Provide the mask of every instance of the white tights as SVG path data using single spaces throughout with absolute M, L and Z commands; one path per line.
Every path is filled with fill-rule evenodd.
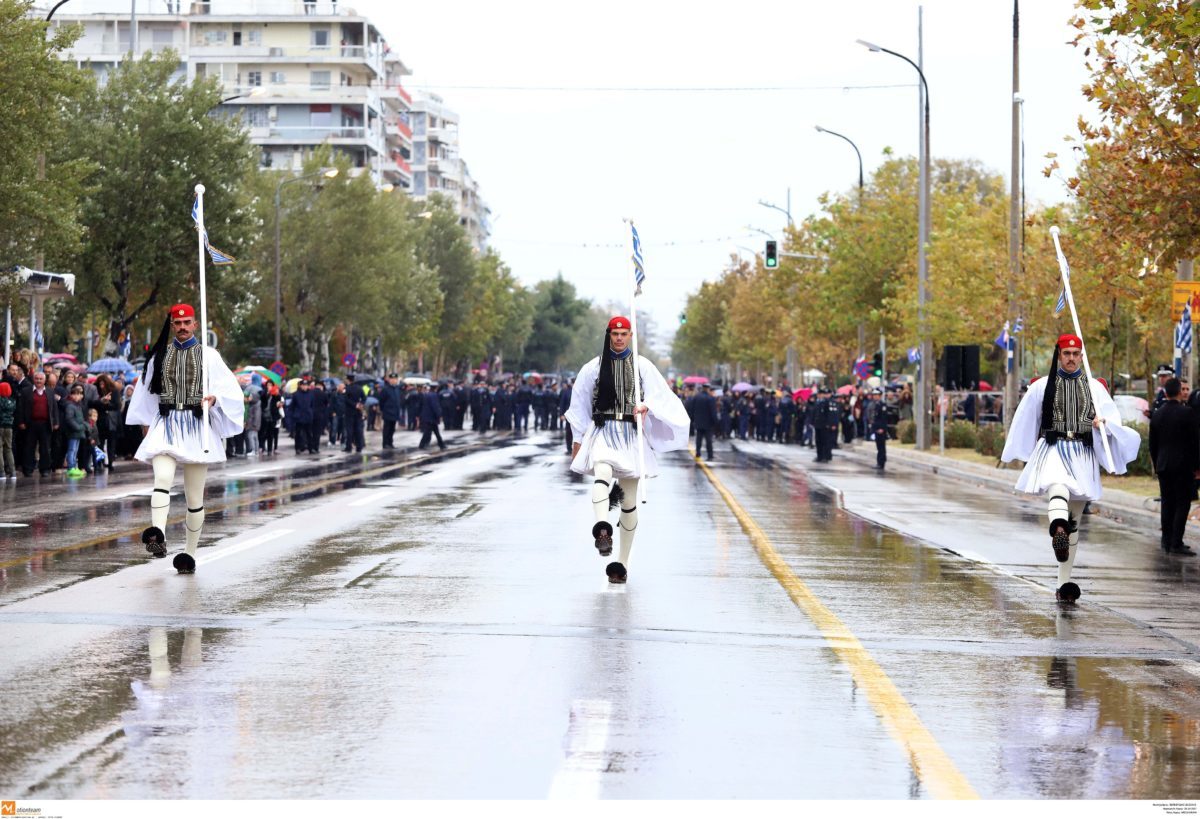
M 616 480 L 624 493 L 618 524 L 620 531 L 620 554 L 619 561 L 627 568 L 638 521 L 637 506 L 637 498 L 639 478 L 621 478 Z M 594 514 L 597 522 L 608 520 L 609 495 L 614 480 L 611 464 L 602 462 L 595 465 L 594 472 L 594 482 L 591 496 Z
M 1070 493 L 1066 486 L 1061 484 L 1053 484 L 1047 489 L 1048 503 L 1048 520 L 1051 524 L 1057 520 L 1073 521 L 1076 525 L 1076 531 L 1069 533 L 1069 556 L 1066 562 L 1058 564 L 1058 583 L 1060 587 L 1070 580 L 1072 570 L 1076 555 L 1079 539 L 1078 527 L 1086 501 L 1081 500 L 1075 501 L 1070 501 Z
M 203 503 L 207 464 L 183 464 L 184 488 L 187 513 L 185 520 L 187 554 L 195 557 L 199 539 L 205 516 Z M 170 490 L 175 478 L 176 460 L 167 454 L 153 457 L 154 490 L 151 499 L 151 523 L 165 534 L 170 502 Z

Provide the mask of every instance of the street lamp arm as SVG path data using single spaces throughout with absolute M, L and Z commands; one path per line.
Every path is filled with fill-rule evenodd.
M 842 134 L 822 127 L 817 124 L 816 129 L 818 132 L 825 133 L 838 137 L 848 142 L 855 151 L 858 159 L 859 169 L 859 177 L 858 186 L 861 192 L 864 185 L 863 162 L 861 153 L 856 144 L 849 138 Z
M 789 226 L 793 226 L 793 221 L 790 212 L 785 209 L 771 203 L 761 200 L 759 200 L 758 204 L 770 208 L 777 210 L 784 214 L 788 221 Z
M 52 17 L 59 8 L 69 0 L 59 0 L 50 10 L 46 17 L 46 22 L 50 22 Z
M 911 65 L 917 72 L 920 78 L 925 94 L 925 100 L 926 116 L 928 116 L 929 100 L 929 91 L 925 75 L 919 66 L 909 58 L 899 53 L 860 39 L 855 41 L 865 46 L 870 50 L 886 53 L 899 58 Z

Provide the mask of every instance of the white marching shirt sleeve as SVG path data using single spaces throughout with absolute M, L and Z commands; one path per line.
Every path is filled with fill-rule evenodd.
M 216 402 L 209 412 L 210 423 L 214 432 L 223 438 L 232 437 L 242 432 L 244 423 L 245 405 L 242 389 L 237 380 L 214 348 L 206 347 L 203 352 L 203 361 L 209 378 L 208 393 L 216 397 Z
M 1041 378 L 1031 384 L 1027 392 L 1018 405 L 1005 440 L 1005 444 L 1000 460 L 1005 463 L 1014 460 L 1028 461 L 1037 444 L 1040 430 L 1042 404 L 1047 378 Z
M 571 401 L 565 416 L 567 422 L 571 427 L 575 442 L 581 441 L 591 421 L 593 395 L 599 369 L 599 358 L 596 357 L 584 365 L 577 374 L 572 389 Z
M 1107 438 L 1114 463 L 1110 463 L 1106 457 L 1103 444 L 1097 441 L 1093 447 L 1102 466 L 1111 474 L 1125 474 L 1128 464 L 1136 459 L 1141 445 L 1141 437 L 1139 431 L 1123 426 L 1118 408 L 1106 389 L 1095 380 L 1091 380 L 1089 384 L 1098 416 L 1104 420 L 1097 432 Z
M 674 394 L 656 366 L 643 357 L 639 356 L 639 368 L 645 395 L 645 403 L 649 410 L 645 418 L 644 433 L 648 445 L 656 452 L 663 452 L 682 449 L 688 447 L 690 420 L 682 401 Z
M 126 426 L 150 426 L 159 415 L 158 400 L 149 392 L 149 384 L 153 374 L 153 361 L 151 360 L 147 365 L 145 373 L 137 380 L 126 417 Z

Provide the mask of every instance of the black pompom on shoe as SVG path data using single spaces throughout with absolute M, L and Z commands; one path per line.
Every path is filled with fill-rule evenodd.
M 162 558 L 166 556 L 167 552 L 167 548 L 165 544 L 165 536 L 161 529 L 152 525 L 143 531 L 141 539 L 147 551 L 155 558 Z
M 196 562 L 194 558 L 185 552 L 181 552 L 173 557 L 173 565 L 179 574 L 192 574 L 195 572 Z
M 594 526 L 592 532 L 595 546 L 601 556 L 607 556 L 611 555 L 613 547 L 613 541 L 612 537 L 613 531 L 612 526 L 606 521 L 599 521 Z
M 1056 600 L 1060 602 L 1069 603 L 1073 603 L 1077 601 L 1081 595 L 1081 591 L 1078 585 L 1073 582 L 1066 582 L 1056 590 Z
M 611 562 L 606 568 L 606 572 L 609 582 L 613 584 L 624 584 L 627 580 L 627 571 L 621 562 Z

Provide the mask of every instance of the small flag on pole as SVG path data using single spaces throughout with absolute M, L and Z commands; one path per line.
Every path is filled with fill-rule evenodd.
M 197 230 L 201 231 L 203 239 L 203 243 L 214 265 L 227 265 L 235 263 L 236 259 L 230 255 L 221 251 L 210 244 L 208 235 L 199 217 L 199 196 L 197 196 L 194 202 L 191 214 L 193 220 L 196 224 Z
M 907 350 L 907 356 L 909 363 L 918 363 L 921 359 L 919 347 L 914 347 Z
M 994 341 L 995 345 L 1004 349 L 1008 349 L 1010 337 L 1009 330 L 1010 325 L 1008 321 L 1006 321 L 1000 333 Z
M 631 223 L 633 251 L 632 260 L 634 266 L 636 287 L 635 291 L 635 295 L 641 295 L 642 291 L 642 286 L 645 279 L 644 264 L 640 242 L 640 238 L 635 226 Z
M 1022 332 L 1023 328 L 1023 317 L 1018 316 L 1012 329 L 1012 335 L 1018 335 Z
M 864 356 L 860 356 L 856 361 L 853 368 L 854 375 L 862 381 L 872 376 L 872 365 Z
M 1067 307 L 1067 294 L 1065 285 L 1058 297 L 1054 310 L 1054 317 L 1058 318 Z M 1064 255 L 1058 250 L 1057 257 L 1064 277 L 1069 281 L 1070 273 L 1069 264 Z
M 1192 343 L 1192 323 L 1190 302 L 1184 304 L 1182 315 L 1179 322 L 1175 329 L 1175 345 L 1182 353 L 1187 354 L 1191 353 Z

